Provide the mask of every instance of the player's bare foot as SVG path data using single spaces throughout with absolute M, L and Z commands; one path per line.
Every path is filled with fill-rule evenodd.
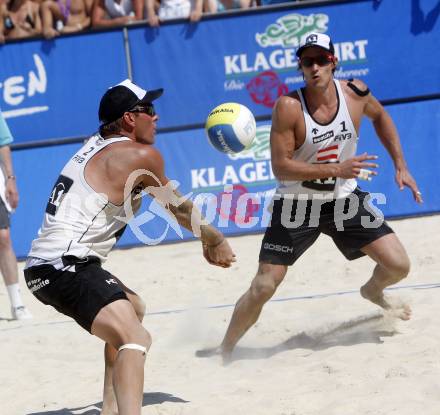
M 196 356 L 201 358 L 205 358 L 219 355 L 222 357 L 223 365 L 228 365 L 231 361 L 231 352 L 223 350 L 221 346 L 217 346 L 217 347 L 210 348 L 196 351 Z
M 396 298 L 390 298 L 384 295 L 383 292 L 378 292 L 369 290 L 365 285 L 360 288 L 360 292 L 363 297 L 368 300 L 379 306 L 385 310 L 389 312 L 394 316 L 403 320 L 409 320 L 411 317 L 411 308 L 406 304 L 400 300 Z

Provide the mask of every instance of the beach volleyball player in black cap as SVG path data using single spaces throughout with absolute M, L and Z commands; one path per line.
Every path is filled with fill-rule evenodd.
M 60 312 L 71 317 L 86 330 L 105 341 L 105 376 L 102 414 L 141 415 L 145 356 L 151 344 L 151 337 L 141 324 L 145 309 L 143 301 L 117 278 L 101 267 L 111 249 L 122 233 L 128 220 L 139 209 L 141 201 L 137 196 L 144 189 L 157 198 L 174 216 L 178 223 L 192 231 L 203 243 L 202 253 L 210 264 L 228 268 L 236 259 L 223 234 L 211 226 L 205 224 L 190 200 L 184 200 L 171 185 L 164 172 L 164 162 L 158 150 L 153 147 L 158 117 L 152 102 L 162 95 L 162 89 L 147 92 L 128 79 L 104 92 L 99 108 L 100 128 L 68 162 L 61 172 L 50 194 L 41 228 L 31 247 L 25 269 L 26 284 L 39 301 L 54 307 Z

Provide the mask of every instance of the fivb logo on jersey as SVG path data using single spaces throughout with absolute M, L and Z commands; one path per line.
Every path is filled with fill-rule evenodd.
M 290 13 L 283 16 L 255 33 L 255 40 L 260 50 L 254 53 L 245 50 L 241 53 L 224 56 L 224 68 L 225 76 L 224 87 L 225 91 L 234 91 L 247 89 L 254 102 L 271 108 L 277 98 L 289 90 L 299 87 L 303 82 L 302 75 L 296 72 L 297 68 L 296 50 L 299 46 L 311 32 L 326 33 L 330 19 L 328 15 L 323 13 L 314 13 L 308 14 Z M 368 39 L 357 39 L 353 40 L 333 43 L 340 66 L 335 73 L 338 78 L 362 77 L 368 74 L 369 68 L 344 69 L 348 66 L 363 64 L 367 62 Z

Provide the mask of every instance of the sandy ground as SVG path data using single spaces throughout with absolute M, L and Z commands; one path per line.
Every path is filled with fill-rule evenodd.
M 367 257 L 348 263 L 334 247 L 330 239 L 324 236 L 293 266 L 272 301 L 266 305 L 259 322 L 240 342 L 231 364 L 224 368 L 218 356 L 203 359 L 195 357 L 196 350 L 215 345 L 221 340 L 232 312 L 232 305 L 247 288 L 256 269 L 261 235 L 243 236 L 229 239 L 239 260 L 230 270 L 218 269 L 205 263 L 198 242 L 120 250 L 112 253 L 106 267 L 144 298 L 149 309 L 144 324 L 152 334 L 154 343 L 147 358 L 143 414 L 160 415 L 393 415 L 438 415 L 440 411 L 440 332 L 437 318 L 440 314 L 439 290 L 440 286 L 440 215 L 392 222 L 393 227 L 407 248 L 412 261 L 411 275 L 390 293 L 411 303 L 414 317 L 408 322 L 396 321 L 359 296 L 358 288 L 369 276 L 374 264 Z M 95 415 L 100 413 L 103 370 L 102 343 L 65 317 L 36 301 L 23 285 L 24 297 L 35 318 L 27 323 L 9 321 L 9 304 L 4 286 L 0 285 L 0 415 L 57 415 L 80 414 Z

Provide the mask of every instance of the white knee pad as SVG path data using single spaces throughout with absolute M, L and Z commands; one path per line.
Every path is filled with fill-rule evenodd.
M 143 355 L 145 355 L 147 351 L 146 347 L 143 346 L 138 344 L 129 343 L 121 346 L 118 350 L 118 352 L 119 352 L 125 349 L 138 350 L 138 351 L 142 352 Z

